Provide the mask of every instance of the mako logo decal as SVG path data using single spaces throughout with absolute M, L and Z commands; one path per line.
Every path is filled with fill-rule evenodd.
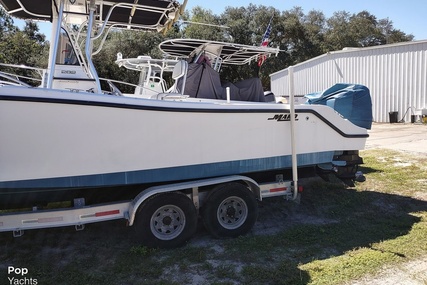
M 279 122 L 280 121 L 290 121 L 291 117 L 291 115 L 289 114 L 277 114 L 272 117 L 267 119 L 270 120 L 275 120 Z M 295 114 L 295 119 L 297 122 L 298 118 L 298 114 Z
M 76 74 L 76 71 L 72 70 L 61 70 L 61 74 Z

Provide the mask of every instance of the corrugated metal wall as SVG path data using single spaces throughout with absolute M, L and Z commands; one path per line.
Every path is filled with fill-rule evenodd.
M 365 85 L 370 89 L 373 105 L 373 114 L 375 122 L 389 122 L 389 111 L 399 111 L 398 120 L 403 118 L 406 122 L 410 122 L 412 112 L 418 109 L 427 108 L 427 40 L 421 41 L 409 42 L 365 48 L 353 48 L 328 53 L 294 66 L 295 95 L 303 95 L 321 91 L 337 83 L 353 83 Z M 271 75 L 271 89 L 276 96 L 289 96 L 288 69 L 284 69 Z

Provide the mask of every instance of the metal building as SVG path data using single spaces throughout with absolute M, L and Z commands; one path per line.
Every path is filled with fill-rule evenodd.
M 389 122 L 391 112 L 398 112 L 398 120 L 411 121 L 411 115 L 421 115 L 421 109 L 427 109 L 427 40 L 423 40 L 363 48 L 346 48 L 341 51 L 330 52 L 293 66 L 295 95 L 299 96 L 324 90 L 337 83 L 352 83 L 365 85 L 370 89 L 373 106 L 373 116 L 375 122 Z M 272 92 L 277 96 L 289 96 L 288 68 L 270 75 Z

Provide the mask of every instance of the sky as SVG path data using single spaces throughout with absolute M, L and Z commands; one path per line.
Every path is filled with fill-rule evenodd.
M 394 28 L 400 30 L 405 33 L 414 35 L 414 40 L 427 40 L 427 0 L 339 0 L 325 0 L 321 1 L 317 0 L 220 0 L 211 1 L 201 0 L 188 0 L 186 10 L 190 11 L 194 6 L 199 6 L 205 9 L 211 10 L 214 14 L 219 15 L 224 12 L 227 6 L 236 7 L 246 7 L 251 3 L 258 6 L 263 5 L 268 7 L 271 6 L 281 11 L 289 10 L 297 6 L 301 7 L 306 15 L 311 10 L 322 11 L 327 18 L 331 17 L 335 11 L 346 11 L 352 14 L 360 12 L 364 10 L 375 16 L 377 20 L 387 18 L 393 22 Z M 49 35 L 50 23 L 46 23 L 40 22 L 39 26 L 42 33 Z M 178 0 L 181 4 L 184 0 Z

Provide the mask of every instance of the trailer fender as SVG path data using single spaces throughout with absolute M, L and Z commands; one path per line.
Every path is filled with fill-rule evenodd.
M 226 183 L 236 181 L 241 181 L 245 183 L 248 187 L 255 195 L 257 199 L 261 200 L 260 187 L 257 182 L 250 178 L 245 176 L 233 175 L 234 176 L 229 176 L 214 178 L 205 179 L 164 185 L 150 187 L 146 189 L 141 192 L 134 198 L 130 204 L 129 211 L 129 226 L 132 226 L 135 220 L 136 213 L 143 202 L 154 195 L 171 192 L 180 191 L 187 189 L 197 189 L 200 187 Z

